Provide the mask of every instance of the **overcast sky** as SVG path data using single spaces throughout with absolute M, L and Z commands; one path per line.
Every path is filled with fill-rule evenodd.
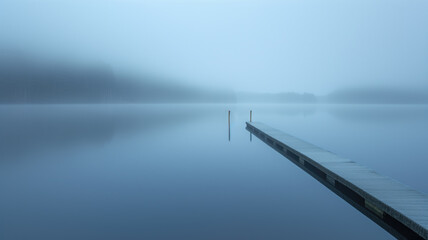
M 87 61 L 104 61 L 117 70 L 156 74 L 199 86 L 221 87 L 242 91 L 278 92 L 285 91 L 309 92 L 323 94 L 339 88 L 371 85 L 376 86 L 405 86 L 428 87 L 428 0 L 358 0 L 352 1 L 336 0 L 251 1 L 225 0 L 155 0 L 151 1 L 123 0 L 0 0 L 0 45 L 6 48 L 18 48 L 40 55 L 62 55 Z

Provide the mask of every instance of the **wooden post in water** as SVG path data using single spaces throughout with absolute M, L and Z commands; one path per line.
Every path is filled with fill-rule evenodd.
M 228 124 L 230 128 L 230 109 L 228 112 Z
M 252 122 L 252 110 L 250 110 L 250 122 Z M 252 132 L 250 132 L 250 142 L 252 142 Z
M 230 142 L 230 109 L 228 112 L 228 139 Z

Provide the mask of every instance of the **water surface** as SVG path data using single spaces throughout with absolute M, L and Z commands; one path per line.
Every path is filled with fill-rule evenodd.
M 0 239 L 317 239 L 393 239 L 389 234 L 303 171 L 255 137 L 250 142 L 250 133 L 245 130 L 245 123 L 249 118 L 249 110 L 253 109 L 253 120 L 264 123 L 374 169 L 380 173 L 394 178 L 421 191 L 428 192 L 426 172 L 428 165 L 425 150 L 428 139 L 428 108 L 423 105 L 199 105 L 0 105 L 0 192 Z M 231 110 L 230 139 L 227 118 L 227 110 Z

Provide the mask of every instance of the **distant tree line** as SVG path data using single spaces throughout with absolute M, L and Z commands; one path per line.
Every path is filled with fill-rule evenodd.
M 314 94 L 306 93 L 285 92 L 281 93 L 256 93 L 242 92 L 237 94 L 238 102 L 249 102 L 272 103 L 317 103 L 317 98 Z
M 423 88 L 413 88 L 405 86 L 401 88 L 385 87 L 371 87 L 349 88 L 345 89 L 337 90 L 322 98 L 322 102 L 333 103 L 358 104 L 424 104 L 428 103 L 428 90 Z
M 217 92 L 194 88 L 174 83 L 165 83 L 161 84 L 154 79 L 117 77 L 109 66 L 105 65 L 101 65 L 88 67 L 78 67 L 70 65 L 58 64 L 43 65 L 21 59 L 18 60 L 0 59 L 0 103 L 147 103 L 170 102 L 234 102 L 235 98 L 234 93 L 225 91 Z

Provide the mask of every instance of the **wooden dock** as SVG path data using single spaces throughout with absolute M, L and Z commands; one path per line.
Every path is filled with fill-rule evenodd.
M 428 239 L 428 195 L 413 189 L 408 186 L 388 177 L 380 175 L 373 170 L 358 164 L 350 160 L 338 156 L 311 144 L 272 128 L 262 123 L 254 122 L 247 122 L 247 130 L 301 168 L 364 214 L 389 232 L 398 239 Z

